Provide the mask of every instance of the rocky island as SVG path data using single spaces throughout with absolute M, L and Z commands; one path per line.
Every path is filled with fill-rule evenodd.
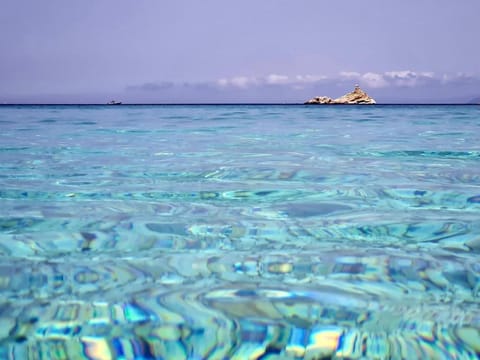
M 335 99 L 325 96 L 319 96 L 309 100 L 304 103 L 306 104 L 365 104 L 376 104 L 376 101 L 372 98 L 366 93 L 357 85 L 353 91 Z

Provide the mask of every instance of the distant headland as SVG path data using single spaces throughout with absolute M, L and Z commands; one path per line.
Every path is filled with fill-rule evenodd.
M 476 104 L 480 105 L 480 96 L 475 98 L 474 98 L 469 101 L 468 104 L 473 104 L 477 105 Z
M 305 102 L 305 104 L 329 104 L 333 105 L 338 104 L 376 104 L 376 101 L 372 98 L 366 93 L 360 89 L 359 85 L 355 85 L 355 89 L 353 91 L 335 99 L 325 96 L 318 96 Z

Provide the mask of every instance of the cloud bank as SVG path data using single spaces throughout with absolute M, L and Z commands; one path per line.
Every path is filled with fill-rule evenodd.
M 352 71 L 344 71 L 332 76 L 320 74 L 307 74 L 291 75 L 274 73 L 263 76 L 252 76 L 240 75 L 209 81 L 195 83 L 153 82 L 137 85 L 127 86 L 127 93 L 139 100 L 141 96 L 154 102 L 271 102 L 301 102 L 316 95 L 325 95 L 333 97 L 341 96 L 352 89 L 355 84 L 359 85 L 380 102 L 387 103 L 396 103 L 407 102 L 411 103 L 442 102 L 462 103 L 467 102 L 472 98 L 480 95 L 480 76 L 461 73 L 453 74 L 437 74 L 433 72 L 420 72 L 409 70 L 396 70 L 398 71 L 374 72 L 363 73 Z
M 455 74 L 447 74 L 437 75 L 432 72 L 417 72 L 409 70 L 403 70 L 399 71 L 390 71 L 382 73 L 368 72 L 364 73 L 344 71 L 339 73 L 337 76 L 315 75 L 308 74 L 292 76 L 276 74 L 272 74 L 262 77 L 254 77 L 238 76 L 230 78 L 223 78 L 216 81 L 217 86 L 228 87 L 248 88 L 253 86 L 272 85 L 284 85 L 299 86 L 307 84 L 341 82 L 355 82 L 362 86 L 377 89 L 392 87 L 408 87 L 412 88 L 432 84 L 443 85 L 467 83 L 476 83 L 480 82 L 480 77 L 461 73 Z

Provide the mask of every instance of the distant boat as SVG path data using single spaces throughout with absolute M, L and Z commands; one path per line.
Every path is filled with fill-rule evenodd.
M 109 102 L 108 101 L 107 105 L 121 105 L 122 103 L 123 102 L 113 100 Z

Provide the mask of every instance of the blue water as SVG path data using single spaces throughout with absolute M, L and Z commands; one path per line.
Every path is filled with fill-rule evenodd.
M 480 106 L 249 106 L 0 106 L 0 359 L 467 359 L 480 358 Z

